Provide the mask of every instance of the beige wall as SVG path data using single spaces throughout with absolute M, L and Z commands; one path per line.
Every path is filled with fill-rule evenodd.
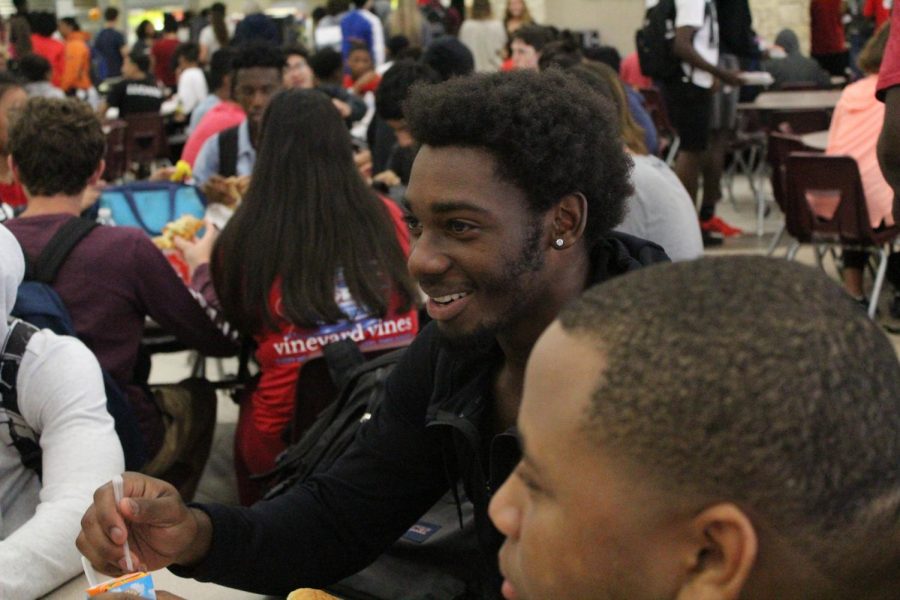
M 809 52 L 809 0 L 749 0 L 754 20 L 754 27 L 758 34 L 771 43 L 779 31 L 785 28 L 791 28 L 798 34 L 804 54 Z

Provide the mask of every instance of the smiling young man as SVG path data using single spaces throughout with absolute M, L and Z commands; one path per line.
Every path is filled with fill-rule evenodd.
M 897 599 L 900 588 L 900 436 L 900 367 L 888 338 L 826 276 L 808 267 L 760 257 L 723 257 L 648 269 L 597 286 L 566 308 L 536 343 L 529 362 L 518 423 L 524 460 L 491 501 L 490 516 L 507 539 L 500 553 L 503 595 L 510 600 L 626 598 L 630 600 Z
M 187 507 L 168 484 L 130 473 L 125 479 L 126 500 L 116 506 L 110 487 L 98 489 L 94 506 L 86 513 L 77 545 L 98 569 L 118 574 L 127 530 L 138 562 L 154 569 L 170 565 L 180 574 L 264 593 L 282 594 L 297 587 L 326 585 L 367 566 L 448 491 L 461 486 L 472 509 L 483 556 L 471 566 L 470 594 L 494 598 L 501 587 L 495 556 L 502 539 L 486 517 L 489 498 L 518 460 L 518 445 L 511 429 L 517 415 L 525 364 L 534 342 L 564 304 L 578 296 L 585 286 L 666 258 L 659 246 L 610 232 L 622 217 L 624 200 L 630 192 L 628 160 L 619 142 L 612 107 L 582 84 L 561 73 L 516 72 L 451 80 L 443 84 L 414 88 L 404 112 L 413 136 L 422 144 L 407 191 L 413 245 L 408 268 L 428 295 L 427 308 L 432 320 L 400 360 L 387 383 L 383 403 L 361 428 L 353 445 L 333 467 L 276 498 L 245 509 L 210 505 Z

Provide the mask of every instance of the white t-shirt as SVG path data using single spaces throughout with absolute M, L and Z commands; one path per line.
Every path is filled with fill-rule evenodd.
M 177 91 L 177 95 L 180 101 L 182 111 L 186 114 L 190 114 L 198 104 L 208 96 L 208 85 L 203 71 L 198 67 L 189 67 L 182 72 L 178 80 Z
M 627 215 L 616 230 L 649 240 L 662 246 L 673 261 L 691 260 L 703 256 L 702 239 L 696 212 L 692 200 L 676 175 L 663 161 L 653 155 L 632 155 L 634 166 L 632 177 L 634 194 L 626 200 Z
M 676 29 L 680 27 L 693 27 L 697 29 L 693 39 L 693 45 L 698 54 L 711 64 L 716 66 L 719 55 L 719 34 L 716 7 L 714 0 L 675 0 L 676 11 L 675 22 Z M 713 75 L 683 62 L 682 67 L 685 74 L 690 76 L 693 83 L 699 87 L 708 88 L 712 87 L 714 80 Z
M 0 564 L 0 599 L 24 599 L 42 596 L 79 573 L 81 565 L 74 541 L 80 529 L 80 519 L 92 500 L 94 490 L 124 469 L 123 453 L 111 417 L 106 409 L 106 400 L 99 365 L 92 353 L 78 339 L 56 335 L 43 329 L 31 338 L 19 369 L 17 380 L 18 403 L 24 420 L 38 435 L 42 453 L 43 481 L 22 465 L 19 453 L 11 444 L 7 412 L 0 409 Z
M 466 19 L 461 26 L 458 37 L 461 42 L 466 45 L 473 54 L 475 72 L 497 72 L 501 66 L 502 60 L 501 53 L 507 42 L 507 34 L 502 22 L 494 20 L 486 20 Z

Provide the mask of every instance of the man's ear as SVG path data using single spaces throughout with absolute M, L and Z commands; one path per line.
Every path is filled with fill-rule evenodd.
M 581 192 L 566 195 L 560 200 L 552 211 L 551 246 L 558 250 L 571 247 L 584 236 L 588 214 L 588 207 L 586 198 Z M 557 241 L 562 239 L 562 245 Z
M 105 170 L 105 160 L 101 159 L 100 163 L 99 163 L 97 168 L 88 181 L 88 185 L 91 186 L 97 185 L 99 181 L 100 181 Z
M 721 503 L 707 508 L 694 518 L 690 526 L 695 542 L 690 560 L 690 572 L 677 596 L 678 600 L 735 600 L 739 598 L 756 561 L 758 549 L 758 539 L 756 531 L 748 516 L 736 505 L 729 503 Z

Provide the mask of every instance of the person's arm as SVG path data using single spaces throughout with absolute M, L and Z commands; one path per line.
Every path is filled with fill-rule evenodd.
M 72 542 L 79 531 L 81 515 L 90 504 L 94 489 L 123 470 L 124 462 L 121 446 L 115 432 L 112 418 L 106 410 L 106 400 L 99 365 L 88 349 L 76 339 L 40 332 L 33 337 L 18 377 L 19 403 L 23 416 L 40 434 L 43 474 L 38 506 L 32 518 L 0 543 L 0 598 L 33 598 L 42 596 L 77 574 L 81 569 L 78 554 Z
M 684 26 L 676 28 L 673 50 L 674 54 L 683 61 L 693 67 L 709 73 L 727 84 L 735 86 L 739 86 L 741 82 L 737 72 L 720 68 L 706 61 L 696 50 L 693 45 L 693 38 L 699 28 L 689 26 Z
M 281 595 L 299 587 L 319 587 L 349 575 L 369 564 L 435 503 L 447 489 L 440 444 L 426 433 L 426 410 L 432 392 L 437 344 L 434 327 L 424 330 L 401 359 L 387 383 L 385 400 L 362 427 L 352 445 L 333 467 L 295 486 L 279 497 L 245 508 L 201 504 L 191 510 L 173 499 L 174 487 L 142 476 L 126 476 L 126 496 L 141 498 L 140 522 L 128 525 L 132 539 L 158 543 L 166 555 L 137 556 L 151 568 L 169 567 L 176 574 L 259 593 Z M 123 530 L 128 522 L 119 515 L 108 487 L 97 492 L 94 505 L 86 513 L 77 546 L 94 564 L 110 574 L 116 573 L 124 537 L 112 529 Z M 149 527 L 145 518 L 152 510 L 158 512 L 161 528 Z
M 895 195 L 893 213 L 895 220 L 900 221 L 900 179 L 900 86 L 895 86 L 888 89 L 885 98 L 885 113 L 883 127 L 878 142 L 877 152 L 880 166 L 886 180 L 894 191 Z
M 141 267 L 135 272 L 133 281 L 137 297 L 142 301 L 144 311 L 164 329 L 178 338 L 182 343 L 207 355 L 228 356 L 236 353 L 237 347 L 229 326 L 215 306 L 217 302 L 203 296 L 194 289 L 186 287 L 160 251 L 145 237 L 135 236 L 132 251 L 135 264 Z M 209 287 L 204 290 L 211 293 L 213 288 Z M 197 287 L 203 286 L 202 280 Z

